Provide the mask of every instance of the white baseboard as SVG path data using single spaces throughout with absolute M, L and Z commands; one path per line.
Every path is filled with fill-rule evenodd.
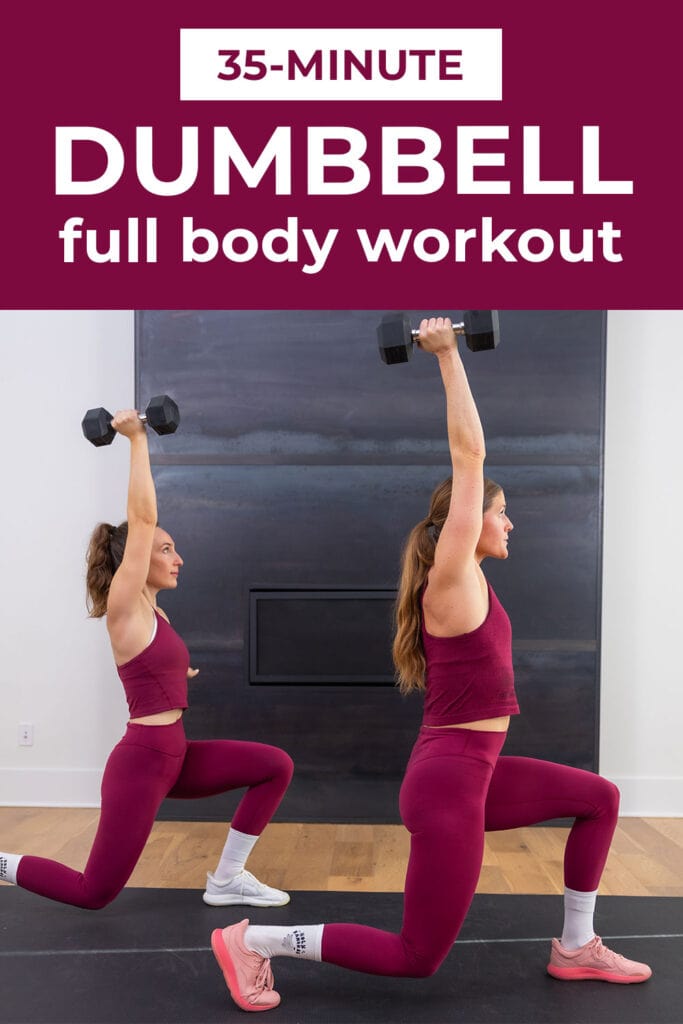
M 652 778 L 634 777 L 620 777 L 609 775 L 610 780 L 617 785 L 621 793 L 621 797 L 619 815 L 626 817 L 683 817 L 683 778 L 669 777 Z
M 99 807 L 102 772 L 92 770 L 0 769 L 0 806 Z
M 34 770 L 0 769 L 0 806 L 100 807 L 100 796 L 101 772 L 89 770 Z M 628 817 L 683 817 L 683 778 L 649 778 L 608 776 L 619 787 L 621 794 L 620 816 Z

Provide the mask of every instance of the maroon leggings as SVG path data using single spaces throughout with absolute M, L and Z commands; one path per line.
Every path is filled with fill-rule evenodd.
M 289 756 L 279 748 L 258 743 L 230 740 L 187 741 L 180 719 L 172 725 L 155 726 L 128 724 L 125 735 L 108 757 L 101 786 L 101 812 L 96 835 L 84 872 L 78 872 L 56 861 L 32 856 L 23 856 L 18 865 L 17 882 L 23 888 L 58 901 L 89 909 L 99 909 L 111 902 L 125 886 L 142 852 L 162 800 L 167 797 L 180 798 L 206 797 L 241 787 L 249 787 L 233 816 L 232 825 L 241 832 L 258 836 L 271 818 L 291 780 L 293 765 Z
M 412 838 L 405 887 L 403 923 L 399 935 L 357 924 L 326 924 L 323 931 L 322 960 L 344 967 L 377 975 L 425 977 L 435 973 L 456 939 L 475 892 L 482 862 L 485 831 L 505 830 L 557 818 L 575 818 L 565 849 L 564 876 L 566 886 L 580 892 L 597 890 L 617 820 L 619 793 L 614 784 L 591 772 L 524 757 L 498 757 L 506 734 L 462 729 L 430 729 L 423 727 L 414 746 L 400 793 L 400 812 Z

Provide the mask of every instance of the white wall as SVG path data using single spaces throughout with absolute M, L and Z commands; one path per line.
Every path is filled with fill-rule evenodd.
M 0 311 L 0 436 L 2 440 L 2 499 L 0 503 L 1 572 L 0 579 L 0 804 L 96 804 L 99 800 L 99 780 L 106 756 L 125 728 L 126 709 L 102 622 L 88 619 L 84 602 L 84 555 L 91 529 L 99 519 L 124 519 L 128 452 L 122 443 L 98 450 L 84 440 L 79 426 L 86 408 L 102 405 L 111 410 L 134 401 L 133 314 L 127 311 Z M 34 723 L 34 746 L 17 746 L 18 722 Z
M 609 313 L 607 354 L 601 715 L 601 772 L 616 781 L 622 792 L 622 814 L 683 816 L 683 662 L 680 651 L 683 640 L 683 449 L 681 433 L 683 366 L 683 311 L 614 311 Z
M 119 443 L 98 451 L 82 438 L 79 423 L 86 408 L 102 404 L 111 410 L 133 401 L 134 376 L 133 314 L 125 311 L 0 311 L 0 435 L 3 439 L 0 606 L 0 805 L 97 805 L 100 774 L 108 753 L 123 731 L 127 711 L 102 624 L 87 619 L 84 604 L 84 551 L 92 526 L 99 519 L 117 520 L 125 516 L 126 447 Z M 623 814 L 683 816 L 683 693 L 679 652 L 683 629 L 683 482 L 679 412 L 683 362 L 683 311 L 616 311 L 608 316 L 601 729 L 601 771 L 621 786 Z M 34 747 L 17 747 L 17 725 L 24 720 L 35 723 Z

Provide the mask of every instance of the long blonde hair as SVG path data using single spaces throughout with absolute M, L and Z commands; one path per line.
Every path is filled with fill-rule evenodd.
M 426 666 L 421 633 L 422 614 L 420 597 L 428 573 L 434 562 L 436 545 L 450 507 L 453 480 L 449 477 L 436 487 L 431 497 L 429 512 L 426 518 L 420 521 L 409 534 L 402 553 L 401 574 L 394 612 L 395 634 L 392 650 L 398 688 L 404 694 L 417 690 L 424 690 Z M 490 478 L 484 478 L 483 512 L 487 511 L 502 488 Z

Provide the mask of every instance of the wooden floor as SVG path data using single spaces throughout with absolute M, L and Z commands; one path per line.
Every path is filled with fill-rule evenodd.
M 402 892 L 410 838 L 402 826 L 306 824 L 274 824 L 267 828 L 249 859 L 249 869 L 267 883 L 288 890 Z M 619 822 L 599 891 L 606 895 L 683 896 L 683 818 L 622 818 Z M 568 829 L 537 827 L 488 834 L 478 891 L 484 893 L 550 894 L 562 892 L 562 857 Z M 206 872 L 214 869 L 225 839 L 226 825 L 213 822 L 157 822 L 129 885 L 141 887 L 204 888 Z M 98 820 L 97 809 L 31 808 L 0 808 L 0 849 L 54 858 L 80 870 L 85 864 Z

